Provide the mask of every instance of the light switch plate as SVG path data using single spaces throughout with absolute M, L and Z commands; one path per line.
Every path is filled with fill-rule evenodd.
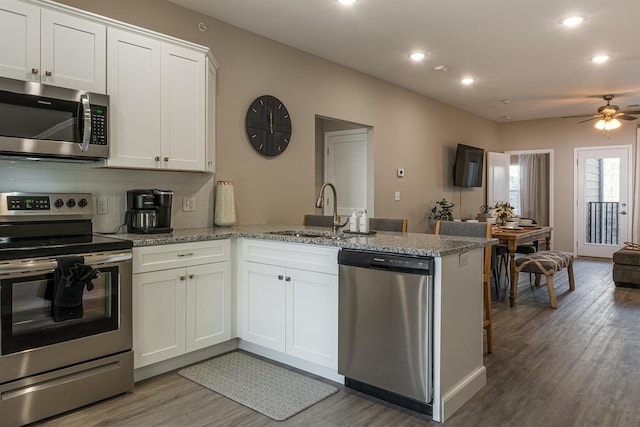
M 97 210 L 97 214 L 100 215 L 107 215 L 108 213 L 108 198 L 103 196 L 104 197 L 98 197 L 96 198 Z
M 183 197 L 183 205 L 182 209 L 184 212 L 188 212 L 195 211 L 195 198 L 193 197 Z
M 394 197 L 395 201 L 399 201 L 400 199 L 400 191 L 396 191 Z

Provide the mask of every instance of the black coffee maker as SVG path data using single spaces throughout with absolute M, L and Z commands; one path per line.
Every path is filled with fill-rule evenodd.
M 145 189 L 127 190 L 127 208 L 125 219 L 128 233 L 140 234 L 163 233 L 168 233 L 172 231 L 171 224 L 171 211 L 173 192 L 169 190 Z

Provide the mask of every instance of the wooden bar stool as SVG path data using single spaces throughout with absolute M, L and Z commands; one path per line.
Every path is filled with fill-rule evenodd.
M 558 251 L 539 251 L 516 259 L 515 283 L 518 284 L 518 273 L 523 272 L 533 273 L 537 276 L 535 282 L 536 286 L 540 286 L 540 279 L 542 275 L 546 276 L 551 308 L 557 308 L 557 301 L 554 286 L 553 277 L 555 273 L 567 267 L 570 289 L 572 292 L 575 288 L 573 269 L 573 255 Z

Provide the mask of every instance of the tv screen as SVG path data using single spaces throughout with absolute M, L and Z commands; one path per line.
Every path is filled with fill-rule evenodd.
M 482 186 L 484 151 L 483 149 L 461 144 L 458 144 L 456 154 L 453 171 L 454 175 L 454 186 L 465 187 L 482 187 Z

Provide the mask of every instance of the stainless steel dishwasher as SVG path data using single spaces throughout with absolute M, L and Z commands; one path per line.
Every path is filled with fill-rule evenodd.
M 345 376 L 345 385 L 376 397 L 428 414 L 432 413 L 432 315 L 433 274 L 434 266 L 433 258 L 346 250 L 339 252 L 339 327 L 338 372 Z

